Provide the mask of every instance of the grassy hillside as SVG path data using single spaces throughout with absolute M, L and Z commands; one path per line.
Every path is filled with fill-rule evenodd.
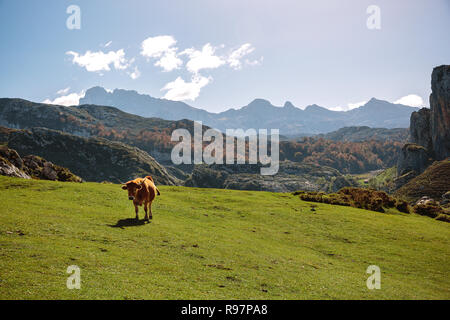
M 368 181 L 368 186 L 375 189 L 385 191 L 389 193 L 392 193 L 395 188 L 395 184 L 394 181 L 397 175 L 397 168 L 398 167 L 394 166 L 382 171 Z
M 81 137 L 63 132 L 44 128 L 33 128 L 29 130 L 11 129 L 0 126 L 0 140 L 22 155 L 34 154 L 67 168 L 85 180 L 99 182 L 103 181 L 122 182 L 141 176 L 151 175 L 158 184 L 177 185 L 180 181 L 167 172 L 165 168 L 146 152 L 137 148 L 118 142 L 96 137 Z
M 424 196 L 430 197 L 438 201 L 440 201 L 443 194 L 450 190 L 450 159 L 440 161 L 436 161 L 431 165 L 422 173 L 408 182 L 395 192 L 395 194 L 409 201 L 414 202 Z
M 423 217 L 392 212 L 386 214 L 345 207 L 304 202 L 289 194 L 160 186 L 161 194 L 154 203 L 154 219 L 150 224 L 133 223 L 134 211 L 125 193 L 118 185 L 90 183 L 68 183 L 0 177 L 0 299 L 58 298 L 67 299 L 142 299 L 204 298 L 273 299 L 378 299 L 404 298 L 409 299 L 450 298 L 450 244 L 450 224 Z M 380 290 L 367 290 L 365 269 L 372 264 L 379 265 L 382 274 Z M 81 290 L 66 289 L 66 267 L 77 264 L 81 269 Z

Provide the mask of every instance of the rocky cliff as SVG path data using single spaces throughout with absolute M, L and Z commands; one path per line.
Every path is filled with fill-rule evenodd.
M 424 147 L 431 156 L 433 155 L 433 147 L 431 135 L 431 123 L 430 119 L 431 115 L 431 110 L 427 108 L 423 108 L 418 111 L 411 114 L 410 123 L 410 138 L 411 142 L 419 145 Z
M 433 69 L 431 80 L 430 110 L 425 108 L 411 114 L 410 123 L 410 129 L 411 143 L 406 144 L 403 148 L 398 160 L 397 169 L 397 173 L 399 177 L 399 185 L 403 184 L 413 177 L 421 173 L 435 160 L 443 160 L 450 156 L 450 65 L 443 65 Z M 404 175 L 408 175 L 409 179 L 405 179 Z
M 404 175 L 412 171 L 414 172 L 414 176 L 424 171 L 428 166 L 431 160 L 430 160 L 427 149 L 421 145 L 413 143 L 409 143 L 404 145 L 400 153 L 398 162 L 401 164 L 397 169 L 398 176 Z M 411 173 L 408 175 L 411 176 Z
M 430 96 L 431 118 L 431 133 L 434 155 L 436 160 L 442 160 L 450 156 L 450 65 L 445 65 L 434 68 L 432 75 L 431 88 L 432 86 L 432 93 Z

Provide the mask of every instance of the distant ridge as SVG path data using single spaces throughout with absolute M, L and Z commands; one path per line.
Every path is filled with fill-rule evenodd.
M 322 134 L 315 136 L 318 138 L 322 138 L 327 140 L 338 141 L 346 141 L 355 142 L 375 140 L 378 141 L 385 141 L 389 140 L 392 141 L 407 142 L 409 135 L 409 130 L 406 128 L 395 128 L 391 129 L 381 128 L 372 128 L 365 126 L 361 126 L 357 127 L 345 127 L 335 131 L 326 134 Z
M 116 89 L 110 93 L 101 87 L 94 87 L 87 90 L 84 98 L 80 99 L 79 105 L 88 104 L 114 106 L 126 112 L 146 117 L 156 117 L 168 120 L 178 120 L 185 119 L 201 121 L 206 125 L 223 131 L 227 129 L 240 128 L 244 129 L 255 128 L 280 129 L 280 133 L 286 135 L 305 135 L 325 133 L 337 130 L 344 127 L 357 126 L 365 126 L 377 128 L 408 128 L 410 114 L 420 109 L 373 98 L 361 107 L 347 111 L 333 111 L 317 105 L 310 105 L 303 110 L 294 106 L 291 102 L 286 102 L 283 107 L 278 107 L 263 99 L 255 99 L 249 104 L 238 109 L 232 109 L 219 113 L 213 113 L 193 107 L 183 102 L 155 98 L 145 94 L 140 94 L 133 90 Z

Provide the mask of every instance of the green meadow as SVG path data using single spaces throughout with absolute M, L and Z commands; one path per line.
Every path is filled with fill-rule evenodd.
M 450 299 L 450 224 L 414 214 L 403 214 L 396 211 L 381 213 L 353 208 L 306 202 L 291 194 L 159 186 L 161 194 L 153 204 L 153 220 L 149 223 L 143 223 L 144 211 L 140 211 L 140 221 L 134 221 L 134 208 L 119 185 L 92 183 L 67 183 L 0 177 L 0 299 Z M 368 265 L 378 265 L 381 271 L 381 289 L 369 290 L 366 285 Z M 66 285 L 69 265 L 77 265 L 81 271 L 81 288 L 69 290 Z

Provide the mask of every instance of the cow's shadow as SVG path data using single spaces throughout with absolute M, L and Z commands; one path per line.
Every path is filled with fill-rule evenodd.
M 124 219 L 121 219 L 117 221 L 115 225 L 107 225 L 114 228 L 122 228 L 129 227 L 142 226 L 148 223 L 150 223 L 145 220 L 138 220 L 134 218 L 128 218 Z

